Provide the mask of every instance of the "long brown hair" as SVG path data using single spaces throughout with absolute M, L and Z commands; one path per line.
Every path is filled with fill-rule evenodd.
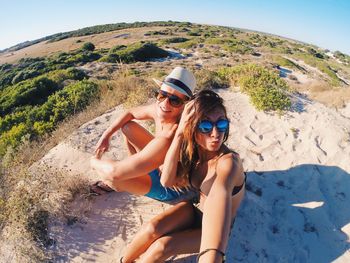
M 198 148 L 195 137 L 197 130 L 198 123 L 202 120 L 211 112 L 217 109 L 222 109 L 226 119 L 227 117 L 227 112 L 222 99 L 218 94 L 211 90 L 203 90 L 194 96 L 194 103 L 195 113 L 190 120 L 184 131 L 183 137 L 183 141 L 180 154 L 180 164 L 178 167 L 180 168 L 177 174 L 180 182 L 186 181 L 188 185 L 189 174 L 193 166 L 197 163 L 199 159 L 199 155 Z M 223 142 L 226 142 L 229 134 L 229 130 L 228 128 L 224 135 Z

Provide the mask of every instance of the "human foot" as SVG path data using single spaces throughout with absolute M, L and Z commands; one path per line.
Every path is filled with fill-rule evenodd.
M 97 195 L 102 195 L 107 193 L 112 192 L 115 190 L 113 189 L 106 184 L 101 181 L 98 181 L 96 182 L 90 186 L 89 191 L 90 189 L 90 194 Z

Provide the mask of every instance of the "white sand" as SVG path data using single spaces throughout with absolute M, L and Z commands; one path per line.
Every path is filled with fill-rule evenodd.
M 248 176 L 247 185 L 248 189 L 246 197 L 239 211 L 227 251 L 229 262 L 350 262 L 350 161 L 350 122 L 347 117 L 318 103 L 295 97 L 295 111 L 281 117 L 256 111 L 249 102 L 247 96 L 226 91 L 220 91 L 226 102 L 231 123 L 231 135 L 227 144 L 241 154 Z M 70 226 L 56 221 L 51 228 L 51 235 L 57 241 L 55 250 L 62 254 L 60 260 L 72 262 L 116 262 L 130 240 L 141 224 L 162 211 L 168 206 L 144 197 L 137 197 L 122 193 L 114 193 L 94 198 L 90 203 L 91 209 L 83 220 Z M 121 109 L 119 108 L 84 125 L 65 141 L 50 151 L 43 160 L 61 169 L 71 170 L 72 174 L 78 173 L 93 177 L 88 162 L 94 146 L 102 132 Z M 119 159 L 126 155 L 119 132 L 113 141 L 110 156 Z M 194 262 L 194 256 L 186 256 L 182 259 L 172 259 L 171 262 Z

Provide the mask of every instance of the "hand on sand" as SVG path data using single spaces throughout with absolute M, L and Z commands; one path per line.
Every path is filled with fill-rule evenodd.
M 109 147 L 109 143 L 110 139 L 107 137 L 102 136 L 99 140 L 97 144 L 94 152 L 96 157 L 97 155 L 98 159 L 100 159 L 104 152 L 108 151 Z

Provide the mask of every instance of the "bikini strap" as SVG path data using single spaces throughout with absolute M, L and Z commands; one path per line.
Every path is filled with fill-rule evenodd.
M 214 251 L 218 253 L 222 256 L 222 262 L 224 263 L 226 259 L 225 253 L 218 249 L 214 248 L 211 248 L 207 249 L 199 253 L 196 259 L 196 262 L 199 262 L 199 258 L 204 254 L 210 251 Z

